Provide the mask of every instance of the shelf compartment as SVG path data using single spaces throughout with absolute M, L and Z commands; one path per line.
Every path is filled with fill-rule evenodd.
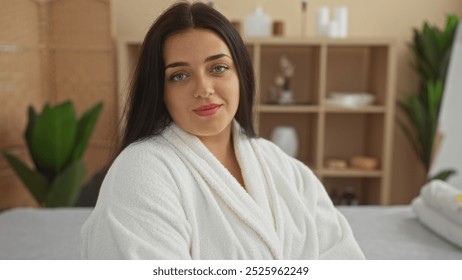
M 329 46 L 327 53 L 326 98 L 332 92 L 366 92 L 374 95 L 375 99 L 375 104 L 385 105 L 386 101 L 388 73 L 388 64 L 389 48 L 385 46 Z
M 380 170 L 381 166 L 381 161 L 383 157 L 384 131 L 384 124 L 385 118 L 383 114 L 374 114 L 360 113 L 356 114 L 336 113 L 334 114 L 326 114 L 326 121 L 323 156 L 324 161 L 330 158 L 336 158 L 348 160 L 354 156 L 366 156 L 378 158 Z
M 310 168 L 315 169 L 314 163 L 316 162 L 315 153 L 317 145 L 316 139 L 318 126 L 318 118 L 317 114 L 293 113 L 281 113 L 277 114 L 269 113 L 260 113 L 259 131 L 259 135 L 264 138 L 271 140 L 271 135 L 274 128 L 278 126 L 290 126 L 295 127 L 298 137 L 298 153 L 296 158 L 307 164 Z
M 358 204 L 362 205 L 369 204 L 380 204 L 379 198 L 380 184 L 381 179 L 377 178 L 355 178 L 343 177 L 341 178 L 325 178 L 322 180 L 327 192 L 335 204 L 338 204 L 338 198 L 342 196 L 348 188 L 352 189 L 358 200 Z
M 320 46 L 280 45 L 267 45 L 261 46 L 261 51 L 260 72 L 261 76 L 260 85 L 260 104 L 266 104 L 271 103 L 269 92 L 271 88 L 279 89 L 274 83 L 276 75 L 280 72 L 279 60 L 282 55 L 287 55 L 289 59 L 295 66 L 295 71 L 294 76 L 290 78 L 289 89 L 293 92 L 295 104 L 308 104 L 310 105 L 319 104 L 319 80 L 320 58 Z

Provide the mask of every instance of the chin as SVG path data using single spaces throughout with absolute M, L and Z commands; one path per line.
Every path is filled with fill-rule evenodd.
M 187 129 L 187 131 L 199 137 L 209 137 L 216 136 L 231 130 L 229 130 L 231 122 L 230 123 L 226 123 L 220 122 L 222 123 L 213 123 L 201 124 L 200 126 L 196 126 L 195 128 L 188 131 Z

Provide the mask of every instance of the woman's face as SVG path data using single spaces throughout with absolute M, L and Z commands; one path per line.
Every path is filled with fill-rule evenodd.
M 212 136 L 228 136 L 231 130 L 231 124 L 237 110 L 239 102 L 239 82 L 236 68 L 227 45 L 214 32 L 204 29 L 191 29 L 171 36 L 164 42 L 165 80 L 164 102 L 174 122 L 182 129 L 201 138 Z

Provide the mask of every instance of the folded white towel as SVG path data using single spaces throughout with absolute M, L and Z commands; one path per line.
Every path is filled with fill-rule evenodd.
M 434 209 L 438 211 L 452 221 L 462 227 L 462 202 L 460 202 L 460 196 L 462 195 L 462 191 L 447 183 L 443 181 L 439 180 L 432 180 L 422 187 L 420 193 L 422 198 Z
M 420 221 L 430 229 L 440 236 L 462 248 L 462 226 L 454 223 L 447 218 L 439 212 L 432 208 L 423 198 L 419 196 L 411 202 L 412 207 L 417 216 Z

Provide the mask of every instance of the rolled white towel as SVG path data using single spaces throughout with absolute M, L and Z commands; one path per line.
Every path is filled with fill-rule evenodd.
M 424 185 L 421 189 L 421 194 L 424 199 L 430 204 L 435 207 L 442 208 L 448 208 L 452 210 L 462 210 L 462 203 L 458 200 L 458 196 L 462 194 L 462 190 L 458 189 L 455 187 L 441 180 L 436 179 L 431 181 Z
M 412 200 L 411 205 L 419 220 L 430 229 L 440 236 L 444 238 L 454 244 L 462 248 L 462 226 L 459 225 L 451 221 L 439 212 L 432 208 L 423 198 L 420 196 Z
M 443 181 L 439 180 L 432 180 L 422 187 L 420 193 L 422 198 L 434 209 L 438 211 L 452 221 L 462 227 L 462 201 L 459 200 L 462 195 L 462 191 L 447 183 Z

